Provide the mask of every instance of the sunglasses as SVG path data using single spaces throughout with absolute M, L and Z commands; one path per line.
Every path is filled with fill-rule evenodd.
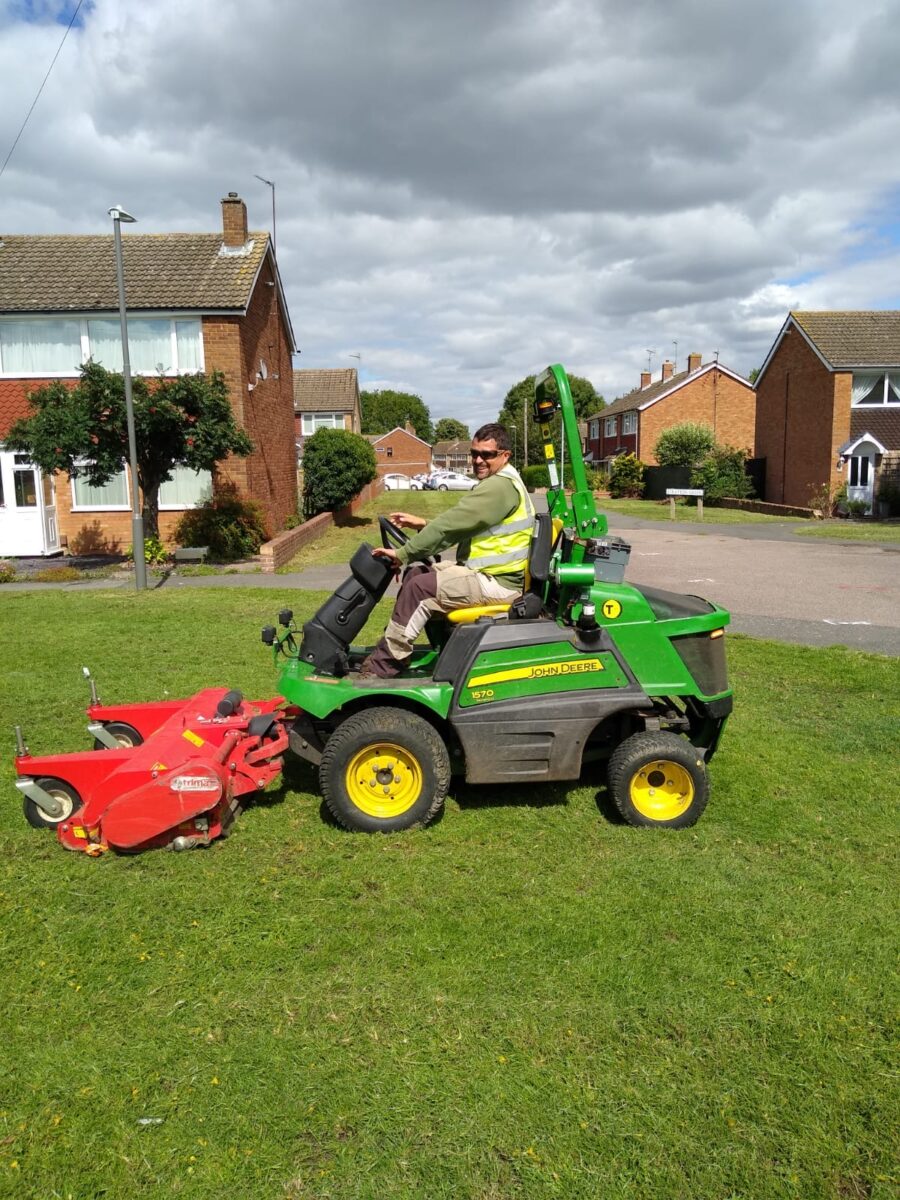
M 492 451 L 483 451 L 473 450 L 469 452 L 471 460 L 481 459 L 487 462 L 492 460 L 502 453 L 506 453 L 507 452 L 498 450 Z

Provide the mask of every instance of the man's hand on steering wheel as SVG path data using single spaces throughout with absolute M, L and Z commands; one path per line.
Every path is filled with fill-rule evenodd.
M 400 573 L 401 568 L 401 564 L 396 550 L 390 547 L 375 547 L 372 551 L 373 556 L 387 560 L 390 564 L 391 568 L 395 575 Z
M 419 531 L 428 523 L 426 519 L 416 515 L 403 512 L 392 512 L 389 518 L 394 525 L 402 529 L 406 528 Z
M 408 542 L 409 538 L 398 526 L 394 521 L 380 515 L 378 519 L 383 547 L 373 549 L 373 555 L 390 560 L 394 573 L 399 573 L 401 566 L 396 550 Z M 428 565 L 434 561 L 430 556 L 421 560 Z M 407 516 L 407 514 L 392 514 L 392 516 Z M 410 518 L 418 524 L 420 518 Z M 422 520 L 422 526 L 427 523 Z

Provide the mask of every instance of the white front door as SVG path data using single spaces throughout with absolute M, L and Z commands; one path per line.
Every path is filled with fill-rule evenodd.
M 52 480 L 44 479 L 26 455 L 0 451 L 0 557 L 37 556 L 58 553 L 60 549 L 54 490 Z
M 865 444 L 857 448 L 857 452 L 849 457 L 847 461 L 847 501 L 864 501 L 867 506 L 867 512 L 871 512 L 873 498 L 874 478 L 875 474 L 874 447 L 871 453 L 865 453 L 866 447 Z

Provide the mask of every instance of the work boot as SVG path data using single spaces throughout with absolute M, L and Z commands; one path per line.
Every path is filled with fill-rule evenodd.
M 375 648 L 362 662 L 359 669 L 359 677 L 363 679 L 370 678 L 393 678 L 400 674 L 405 664 L 394 659 L 388 652 L 382 641 Z

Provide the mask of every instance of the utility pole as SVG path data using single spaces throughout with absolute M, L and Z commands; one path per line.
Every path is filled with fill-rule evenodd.
M 277 259 L 276 222 L 276 212 L 275 183 L 258 175 L 253 176 L 263 183 L 271 189 L 272 207 L 272 242 L 273 254 Z

